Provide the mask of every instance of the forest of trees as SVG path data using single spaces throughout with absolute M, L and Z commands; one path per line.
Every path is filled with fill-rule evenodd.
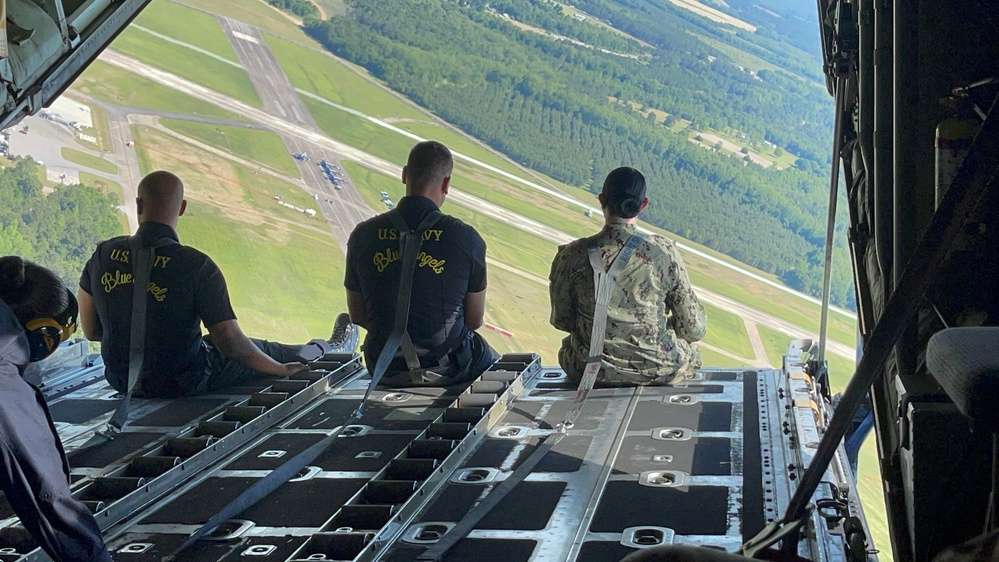
M 309 19 L 305 30 L 334 53 L 362 66 L 406 96 L 522 163 L 571 184 L 597 189 L 608 171 L 623 164 L 638 168 L 649 178 L 651 206 L 644 216 L 650 222 L 728 254 L 752 266 L 775 273 L 793 287 L 816 295 L 821 284 L 832 110 L 826 92 L 818 83 L 778 70 L 748 73 L 684 31 L 693 24 L 674 14 L 660 22 L 642 16 L 639 6 L 662 7 L 646 0 L 585 0 L 576 4 L 592 13 L 604 6 L 620 10 L 613 23 L 657 48 L 636 59 L 609 54 L 519 29 L 488 9 L 524 18 L 524 22 L 604 48 L 640 52 L 640 45 L 589 23 L 585 37 L 579 25 L 566 23 L 555 32 L 553 20 L 575 21 L 556 12 L 543 0 L 521 2 L 474 0 L 443 2 L 428 0 L 371 0 L 353 3 L 347 15 L 325 22 Z M 797 169 L 769 170 L 742 160 L 742 155 L 709 152 L 646 117 L 653 107 L 692 122 L 692 128 L 741 131 L 751 139 L 771 142 L 800 157 Z M 832 301 L 853 307 L 849 256 L 842 236 L 837 246 Z M 609 101 L 613 98 L 641 104 L 643 112 Z
M 319 12 L 316 6 L 308 0 L 268 0 L 269 4 L 292 13 L 302 18 L 315 18 L 319 16 Z
M 121 225 L 118 219 L 118 199 L 89 185 L 59 186 L 48 194 L 44 193 L 35 162 L 29 158 L 19 158 L 11 168 L 0 168 L 0 256 L 19 255 L 54 270 L 72 288 L 77 286 L 83 267 L 93 252 L 98 242 L 121 234 Z

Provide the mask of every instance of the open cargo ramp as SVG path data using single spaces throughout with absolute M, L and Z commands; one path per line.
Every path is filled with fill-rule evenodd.
M 529 456 L 563 418 L 575 396 L 575 388 L 560 370 L 542 367 L 536 354 L 507 354 L 478 380 L 455 388 L 375 389 L 362 420 L 350 418 L 370 381 L 355 356 L 327 357 L 300 381 L 278 381 L 230 395 L 145 404 L 129 426 L 129 441 L 99 460 L 80 462 L 95 451 L 71 454 L 75 492 L 94 509 L 114 555 L 122 562 L 174 559 L 194 562 L 414 560 L 439 540 Z M 614 562 L 637 549 L 673 542 L 734 550 L 782 514 L 830 412 L 801 365 L 808 342 L 800 342 L 788 352 L 785 370 L 704 369 L 693 379 L 672 387 L 595 389 L 568 434 L 443 559 L 449 561 L 541 562 L 545 561 Z M 815 561 L 848 560 L 843 527 L 848 516 L 862 516 L 845 459 L 842 453 L 827 473 L 799 554 Z M 242 491 L 346 423 L 346 428 L 334 444 L 291 480 L 204 539 L 176 555 L 177 547 Z M 18 531 L 15 518 L 6 520 L 0 536 L 0 560 L 43 560 Z M 101 383 L 75 391 L 53 402 L 53 411 L 67 411 L 59 404 L 78 399 L 77 408 L 100 407 L 85 396 L 110 392 Z M 154 431 L 149 419 L 162 421 L 165 431 Z M 171 447 L 191 445 L 186 457 Z

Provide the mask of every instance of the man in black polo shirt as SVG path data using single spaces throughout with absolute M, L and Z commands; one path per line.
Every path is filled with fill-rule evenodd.
M 148 285 L 145 341 L 142 371 L 135 390 L 147 396 L 174 397 L 215 391 L 266 375 L 287 376 L 309 368 L 296 360 L 301 347 L 249 339 L 241 331 L 230 303 L 225 280 L 219 268 L 208 256 L 193 248 L 179 244 L 176 229 L 178 219 L 186 209 L 182 181 L 176 176 L 164 170 L 148 174 L 140 183 L 136 201 L 140 226 L 136 234 L 144 248 L 155 247 L 155 253 Z M 101 341 L 107 381 L 119 392 L 128 392 L 133 286 L 133 273 L 129 237 L 122 236 L 100 244 L 82 272 L 78 294 L 81 325 L 88 340 Z M 210 334 L 203 341 L 201 328 L 203 322 Z
M 419 359 L 420 369 L 410 369 L 401 352 L 397 353 L 383 380 L 386 384 L 404 386 L 416 384 L 448 385 L 477 377 L 497 359 L 498 355 L 475 330 L 483 325 L 486 283 L 485 243 L 474 228 L 451 216 L 443 215 L 425 231 L 415 271 L 407 330 Z M 358 224 L 349 238 L 345 282 L 350 320 L 367 329 L 364 351 L 366 365 L 371 370 L 393 327 L 400 281 L 401 251 L 398 232 L 390 215 L 395 212 L 412 229 L 438 210 L 447 196 L 453 163 L 450 151 L 441 143 L 425 140 L 412 149 L 401 176 L 407 192 L 393 210 Z

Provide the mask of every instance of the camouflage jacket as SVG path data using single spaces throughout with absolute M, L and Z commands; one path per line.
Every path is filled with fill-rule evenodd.
M 704 337 L 706 330 L 706 313 L 693 291 L 676 247 L 666 237 L 647 235 L 621 273 L 609 303 L 607 327 L 603 352 L 604 370 L 603 381 L 642 384 L 658 379 L 669 383 L 676 376 L 690 376 L 700 365 L 699 351 L 691 343 Z M 630 236 L 636 232 L 635 225 L 607 225 L 597 235 L 577 240 L 560 248 L 553 262 L 550 275 L 551 323 L 557 329 L 568 332 L 559 354 L 560 364 L 570 377 L 579 380 L 588 355 L 595 305 L 594 273 L 588 258 L 588 247 L 596 241 L 606 270 L 614 260 Z M 616 370 L 631 371 L 630 379 L 608 380 Z

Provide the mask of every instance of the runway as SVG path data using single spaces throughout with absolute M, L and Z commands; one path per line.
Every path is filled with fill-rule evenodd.
M 257 29 L 230 18 L 219 18 L 223 29 L 259 96 L 264 103 L 264 110 L 272 116 L 301 128 L 321 134 L 320 129 Z M 356 224 L 375 215 L 347 180 L 346 185 L 338 190 L 326 177 L 318 165 L 321 159 L 339 167 L 340 161 L 335 152 L 288 132 L 277 131 L 291 154 L 306 154 L 309 160 L 296 160 L 296 164 L 308 189 L 315 198 L 317 211 L 322 214 L 342 250 L 346 251 L 347 238 Z

